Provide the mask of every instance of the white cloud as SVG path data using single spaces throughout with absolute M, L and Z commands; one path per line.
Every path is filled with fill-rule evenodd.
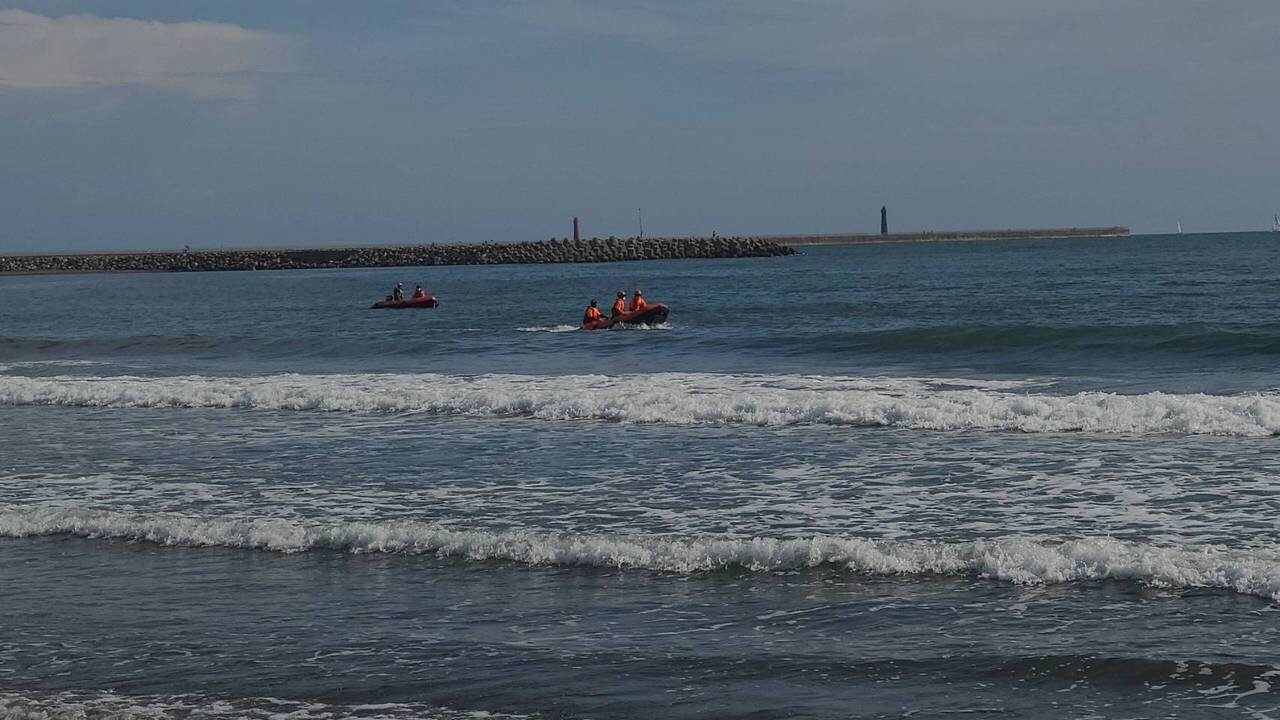
M 206 22 L 159 22 L 80 15 L 47 17 L 19 10 L 0 10 L 0 91 L 15 89 L 74 89 L 109 86 L 138 86 L 183 92 L 199 98 L 242 99 L 251 98 L 262 73 L 288 72 L 294 52 L 293 41 L 283 36 L 224 23 Z

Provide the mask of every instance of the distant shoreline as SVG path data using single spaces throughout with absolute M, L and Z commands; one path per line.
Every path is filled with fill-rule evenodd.
M 620 261 L 766 257 L 792 255 L 797 247 L 828 245 L 1112 237 L 1129 236 L 1128 227 L 1106 227 L 929 232 L 888 234 L 797 235 L 746 237 L 655 238 L 613 238 L 572 241 L 565 239 L 539 242 L 351 247 L 271 248 L 123 252 L 97 251 L 69 253 L 0 255 L 0 275 L 21 275 L 112 272 L 188 272 L 379 267 L 616 262 Z
M 622 261 L 774 257 L 796 254 L 789 246 L 758 238 L 689 238 L 557 240 L 504 244 L 492 243 L 461 245 L 420 245 L 331 248 L 189 250 L 141 252 L 98 252 L 0 256 L 0 275 L 84 273 L 237 271 L 385 267 L 618 262 Z
M 1121 237 L 1130 235 L 1130 228 L 1121 226 L 1104 227 L 987 230 L 971 231 L 932 231 L 913 233 L 875 234 L 792 235 L 786 236 L 761 236 L 762 239 L 793 247 L 820 245 L 862 244 L 873 243 L 954 242 L 998 240 L 1053 239 L 1078 238 Z

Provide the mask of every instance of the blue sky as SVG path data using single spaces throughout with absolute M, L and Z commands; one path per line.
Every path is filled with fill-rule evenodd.
M 0 2 L 0 251 L 531 240 L 566 235 L 576 214 L 588 235 L 634 235 L 640 207 L 647 235 L 874 232 L 883 203 L 896 231 L 1118 224 L 1147 232 L 1263 229 L 1280 206 L 1280 3 L 1107 0 L 829 0 L 452 2 L 192 1 L 159 0 Z

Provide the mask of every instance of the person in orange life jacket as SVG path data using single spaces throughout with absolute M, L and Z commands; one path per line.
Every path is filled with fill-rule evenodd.
M 602 316 L 600 311 L 597 305 L 597 301 L 593 299 L 590 303 L 589 307 L 585 310 L 583 318 L 583 324 L 588 324 L 600 320 Z
M 611 317 L 616 317 L 625 313 L 626 301 L 626 295 L 624 291 L 619 290 L 617 294 L 611 310 Z
M 417 300 L 426 299 L 426 294 L 421 285 L 417 285 L 410 299 Z
M 629 312 L 634 312 L 642 309 L 646 307 L 646 303 L 643 297 L 641 290 L 637 289 L 633 292 L 631 303 L 629 307 Z

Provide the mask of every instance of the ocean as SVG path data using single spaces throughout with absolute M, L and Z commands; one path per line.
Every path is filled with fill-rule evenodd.
M 785 258 L 581 264 L 173 274 L 0 276 L 0 718 L 754 718 L 1280 718 L 1280 239 L 1269 233 L 1058 240 L 822 246 Z M 586 302 L 636 288 L 672 309 L 665 328 L 577 331 Z M 370 310 L 395 282 L 421 283 L 442 302 L 437 310 Z

